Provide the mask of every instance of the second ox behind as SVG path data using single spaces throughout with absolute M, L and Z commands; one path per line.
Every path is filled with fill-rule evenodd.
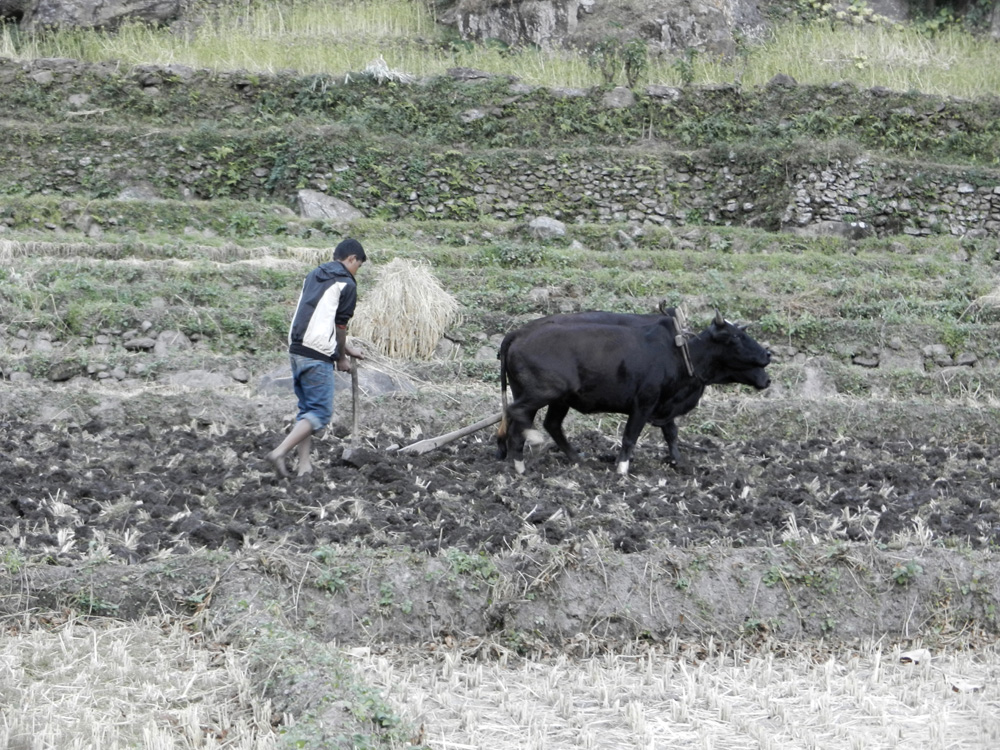
M 508 334 L 500 348 L 501 390 L 510 385 L 512 401 L 504 407 L 498 435 L 498 458 L 512 454 L 517 472 L 524 473 L 523 449 L 526 431 L 531 428 L 538 410 L 548 406 L 543 425 L 558 447 L 576 462 L 580 457 L 562 431 L 562 423 L 571 408 L 583 413 L 609 412 L 628 415 L 617 460 L 618 473 L 627 474 L 636 443 L 646 423 L 661 427 L 672 463 L 679 461 L 676 418 L 695 409 L 707 385 L 737 383 L 764 390 L 771 382 L 764 368 L 770 363 L 770 353 L 746 333 L 746 329 L 723 319 L 718 313 L 708 328 L 688 340 L 671 315 L 635 316 L 606 313 L 581 313 L 536 320 Z

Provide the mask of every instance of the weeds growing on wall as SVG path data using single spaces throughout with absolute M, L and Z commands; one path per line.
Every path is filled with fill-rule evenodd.
M 827 85 L 766 85 L 686 86 L 681 94 L 660 98 L 640 92 L 635 106 L 609 109 L 598 91 L 568 93 L 541 88 L 512 90 L 510 81 L 502 77 L 470 85 L 444 77 L 413 85 L 322 74 L 306 76 L 196 72 L 184 79 L 166 70 L 106 70 L 81 66 L 68 83 L 41 85 L 17 65 L 11 65 L 2 108 L 7 117 L 33 122 L 13 130 L 3 147 L 14 161 L 54 138 L 91 149 L 109 142 L 115 150 L 169 139 L 164 125 L 188 129 L 181 146 L 199 151 L 170 151 L 155 155 L 156 159 L 181 160 L 200 157 L 215 160 L 214 169 L 198 171 L 194 188 L 199 197 L 239 195 L 238 185 L 252 169 L 271 168 L 264 185 L 269 194 L 309 168 L 307 156 L 318 148 L 302 142 L 319 134 L 326 153 L 350 145 L 359 157 L 389 138 L 391 150 L 438 147 L 537 148 L 557 143 L 569 147 L 661 144 L 692 148 L 748 143 L 781 153 L 798 139 L 820 144 L 848 140 L 860 148 L 904 156 L 995 165 L 1000 151 L 1000 114 L 995 98 L 968 100 L 930 96 L 913 91 L 872 89 L 839 77 Z M 87 192 L 98 197 L 113 197 L 119 180 L 84 168 Z M 66 98 L 81 87 L 89 91 L 88 109 L 67 122 Z M 17 186 L 0 186 L 2 192 L 33 191 L 34 175 L 17 175 Z M 120 129 L 108 131 L 108 124 L 139 129 L 143 136 Z M 248 129 L 258 141 L 248 146 Z
M 602 82 L 605 87 L 623 84 L 634 89 L 649 70 L 649 51 L 646 42 L 641 39 L 624 40 L 610 35 L 595 45 L 587 54 L 587 64 L 600 72 Z

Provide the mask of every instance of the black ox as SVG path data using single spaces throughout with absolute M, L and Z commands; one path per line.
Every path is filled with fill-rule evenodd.
M 644 314 L 618 313 L 603 311 L 589 311 L 570 313 L 555 314 L 537 318 L 506 334 L 499 348 L 498 358 L 503 361 L 510 346 L 515 340 L 545 325 L 560 325 L 599 324 L 619 326 L 641 327 L 666 320 L 673 324 L 676 308 L 667 307 L 661 302 L 658 313 Z
M 649 314 L 619 313 L 603 311 L 587 311 L 572 313 L 554 314 L 537 318 L 506 334 L 499 347 L 498 358 L 501 362 L 502 396 L 502 409 L 505 413 L 507 406 L 507 390 L 504 365 L 507 350 L 515 340 L 545 325 L 588 324 L 599 324 L 619 326 L 641 327 L 662 321 L 667 321 L 676 326 L 676 308 L 665 306 L 665 301 L 661 301 L 658 308 L 660 312 Z M 506 457 L 505 442 L 501 441 L 498 458 Z
M 606 412 L 628 414 L 617 461 L 619 474 L 627 474 L 637 440 L 647 422 L 660 427 L 667 442 L 670 462 L 679 462 L 676 418 L 695 409 L 707 385 L 737 383 L 764 389 L 771 383 L 764 369 L 770 362 L 770 353 L 739 327 L 717 315 L 709 327 L 688 340 L 670 315 L 649 316 L 591 312 L 550 317 L 534 321 L 508 335 L 501 346 L 501 387 L 504 393 L 509 382 L 513 401 L 504 407 L 498 435 L 498 458 L 512 454 L 517 472 L 524 472 L 523 448 L 527 431 L 532 427 L 536 413 L 545 405 L 548 409 L 543 425 L 555 442 L 574 462 L 581 458 L 563 434 L 562 423 L 570 408 L 585 413 Z

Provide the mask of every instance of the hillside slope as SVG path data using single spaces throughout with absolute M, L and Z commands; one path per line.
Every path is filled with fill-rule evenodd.
M 400 87 L 369 80 L 87 66 L 68 61 L 2 62 L 0 114 L 6 126 L 0 182 L 0 397 L 5 613 L 54 610 L 129 618 L 164 612 L 196 622 L 213 640 L 250 649 L 285 736 L 333 746 L 399 746 L 405 739 L 367 689 L 332 685 L 316 644 L 484 643 L 520 655 L 601 643 L 738 640 L 766 650 L 786 641 L 987 642 L 997 634 L 1000 432 L 996 342 L 1000 333 L 1000 179 L 991 158 L 1000 140 L 995 100 L 967 102 L 882 91 L 788 86 L 654 91 L 617 105 L 605 92 L 523 90 L 509 80 L 458 81 L 453 77 Z M 475 421 L 499 409 L 496 346 L 506 330 L 541 314 L 589 309 L 652 311 L 661 299 L 684 305 L 697 328 L 719 309 L 773 349 L 772 386 L 761 394 L 719 387 L 680 425 L 685 465 L 669 468 L 659 434 L 644 434 L 629 478 L 616 476 L 612 456 L 621 425 L 618 415 L 571 418 L 567 431 L 587 454 L 579 468 L 552 451 L 534 451 L 524 477 L 493 458 L 493 435 L 481 432 L 420 458 L 397 453 L 398 446 Z M 462 310 L 429 362 L 398 361 L 374 353 L 361 369 L 360 429 L 353 431 L 349 379 L 338 382 L 336 422 L 322 440 L 313 477 L 286 483 L 262 459 L 294 415 L 282 342 L 302 277 L 345 233 L 360 238 L 372 257 L 361 276 L 360 317 L 382 266 L 395 258 L 428 264 Z M 301 216 L 297 200 L 305 189 L 345 199 L 364 215 L 350 220 Z M 839 209 L 866 205 L 886 222 L 854 214 L 793 219 L 814 189 Z M 540 214 L 563 220 L 563 228 L 545 236 L 529 222 Z M 897 205 L 861 192 L 867 173 Z

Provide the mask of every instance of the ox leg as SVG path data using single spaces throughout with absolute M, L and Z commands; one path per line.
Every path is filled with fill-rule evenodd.
M 543 424 L 544 428 L 553 439 L 557 446 L 574 462 L 580 462 L 580 454 L 569 444 L 562 428 L 562 423 L 569 410 L 569 406 L 561 403 L 549 404 Z
M 507 400 L 504 393 L 502 401 L 502 418 L 496 434 L 497 449 L 495 457 L 499 460 L 503 460 L 507 458 L 510 442 L 509 437 L 511 430 L 511 418 Z M 521 390 L 519 386 L 512 382 L 510 386 L 512 397 L 511 402 L 515 404 L 520 397 Z
M 538 408 L 526 408 L 515 403 L 508 410 L 509 420 L 507 442 L 508 452 L 513 458 L 515 470 L 522 475 L 525 471 L 523 451 L 526 438 L 525 432 L 533 425 Z
M 636 443 L 647 421 L 647 415 L 639 415 L 632 412 L 627 421 L 623 432 L 621 448 L 619 453 L 617 469 L 618 473 L 624 476 L 628 474 L 630 462 L 633 455 Z
M 678 444 L 678 435 L 679 431 L 675 421 L 672 419 L 662 425 L 662 433 L 668 449 L 668 462 L 676 466 L 680 463 L 680 456 Z

